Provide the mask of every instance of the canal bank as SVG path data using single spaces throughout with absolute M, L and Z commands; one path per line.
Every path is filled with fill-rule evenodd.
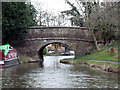
M 90 60 L 86 61 L 88 60 L 84 61 L 71 60 L 67 60 L 63 59 L 59 61 L 61 62 L 60 63 L 68 64 L 79 65 L 84 65 L 88 66 L 92 68 L 98 68 L 104 71 L 108 72 L 119 73 L 120 74 L 118 67 L 118 64 L 113 64 L 114 62 L 113 63 L 103 62 L 98 62 L 97 60 L 91 61 L 93 60 Z
M 82 57 L 78 57 L 78 58 L 74 60 L 64 59 L 60 60 L 61 63 L 70 64 L 79 64 L 79 65 L 83 64 L 93 68 L 98 68 L 104 71 L 116 73 L 119 73 L 120 75 L 119 67 L 120 63 L 116 57 L 116 55 L 112 56 L 110 55 L 109 51 L 102 51 L 100 52 L 99 52 L 88 55 Z
M 109 46 L 109 44 L 101 47 L 101 51 L 97 52 L 99 51 L 95 51 L 92 53 L 91 54 L 80 57 L 78 57 L 74 60 L 69 60 L 69 59 L 67 60 L 64 59 L 59 61 L 62 63 L 73 64 L 83 64 L 93 68 L 98 68 L 104 71 L 118 73 L 120 74 L 119 66 L 120 64 L 120 60 L 118 59 L 120 59 L 118 51 L 118 45 L 119 45 L 117 41 L 113 41 Z
M 34 63 L 39 62 L 38 57 L 36 56 L 31 56 L 31 57 L 26 55 L 19 52 L 18 51 L 19 59 L 19 64 L 28 63 Z

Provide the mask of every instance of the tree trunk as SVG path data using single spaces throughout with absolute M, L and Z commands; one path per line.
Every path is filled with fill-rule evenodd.
M 97 51 L 101 51 L 101 50 L 98 45 L 98 43 L 96 39 L 96 37 L 92 28 L 89 28 L 93 26 L 90 25 L 90 20 L 89 22 L 90 19 L 88 15 L 89 15 L 88 10 L 88 6 L 86 1 L 86 19 L 88 23 L 88 27 L 89 31 L 91 31 L 94 41 L 95 45 L 97 49 Z M 91 11 L 92 11 L 92 10 L 91 9 Z
M 86 1 L 86 16 L 84 17 L 87 23 L 87 24 L 89 31 L 91 31 L 95 44 L 95 45 L 97 49 L 97 51 L 101 51 L 101 50 L 98 45 L 98 43 L 96 39 L 96 37 L 92 28 L 91 27 L 89 19 L 90 20 L 88 9 L 88 5 Z M 84 11 L 79 2 L 76 0 L 76 1 L 80 8 L 82 12 L 83 17 L 84 15 Z M 98 1 L 99 3 L 99 0 Z M 91 11 L 92 11 L 92 10 L 91 9 Z
M 93 29 L 90 31 L 92 31 L 93 37 L 97 50 L 97 51 L 101 51 L 101 50 L 98 45 L 98 40 L 97 42 L 96 37 L 93 31 Z

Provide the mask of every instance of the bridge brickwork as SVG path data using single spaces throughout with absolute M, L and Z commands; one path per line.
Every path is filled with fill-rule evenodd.
M 25 41 L 24 47 L 23 45 L 20 51 L 21 51 L 21 52 L 26 54 L 30 56 L 39 55 L 41 59 L 43 59 L 42 50 L 49 44 L 56 43 L 60 43 L 64 44 L 72 50 L 75 51 L 76 58 L 77 56 L 81 56 L 92 52 L 95 47 L 93 40 L 92 34 L 91 33 L 87 28 L 83 27 L 79 28 L 81 27 L 31 27 L 29 30 L 29 32 L 26 38 L 26 43 Z

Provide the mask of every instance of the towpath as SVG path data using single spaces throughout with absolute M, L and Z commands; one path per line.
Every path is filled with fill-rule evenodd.
M 109 63 L 116 64 L 120 64 L 120 62 L 116 62 L 110 61 L 106 61 L 94 60 L 87 60 L 90 61 L 101 62 Z

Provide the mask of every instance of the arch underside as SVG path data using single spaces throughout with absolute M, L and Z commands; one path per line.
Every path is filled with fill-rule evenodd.
M 42 63 L 44 59 L 43 58 L 43 51 L 45 47 L 51 44 L 60 44 L 65 47 L 69 50 L 71 50 L 70 46 L 64 43 L 60 42 L 52 42 L 48 43 L 44 45 L 39 49 L 38 54 L 41 61 Z

